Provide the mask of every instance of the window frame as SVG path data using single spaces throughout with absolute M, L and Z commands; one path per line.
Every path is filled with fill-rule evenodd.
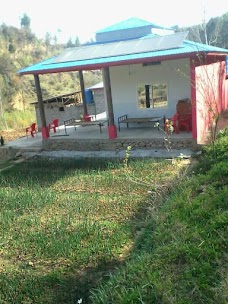
M 137 85 L 137 105 L 140 110 L 143 109 L 157 109 L 164 108 L 168 107 L 168 86 L 166 82 L 152 82 L 150 83 L 141 83 Z M 165 86 L 166 101 L 163 101 L 167 103 L 164 105 L 159 106 L 155 106 L 155 100 L 154 102 L 155 97 L 153 94 L 155 85 L 156 86 L 160 86 L 159 85 Z M 144 91 L 144 97 L 143 106 L 140 106 L 140 98 L 140 94 L 139 90 L 141 90 L 141 95 Z M 158 96 L 161 97 L 163 96 Z

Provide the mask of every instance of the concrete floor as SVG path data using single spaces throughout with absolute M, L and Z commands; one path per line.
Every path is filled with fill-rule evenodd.
M 50 136 L 48 140 L 54 140 L 58 138 L 64 137 L 65 141 L 67 138 L 72 139 L 100 139 L 105 139 L 109 140 L 108 126 L 101 127 L 101 134 L 99 126 L 88 126 L 84 127 L 80 126 L 77 126 L 75 131 L 74 127 L 67 127 L 67 133 L 66 135 L 64 126 L 60 126 L 60 130 L 55 133 L 51 130 Z M 130 127 L 128 128 L 122 127 L 120 131 L 121 132 L 117 131 L 117 138 L 122 139 L 156 139 L 161 138 L 162 140 L 165 136 L 165 133 L 163 131 L 153 127 Z M 32 149 L 37 150 L 42 148 L 42 136 L 41 132 L 38 132 L 37 137 L 35 134 L 34 138 L 30 136 L 27 138 L 26 136 L 18 139 L 14 141 L 10 141 L 5 144 L 6 147 L 18 148 L 32 150 Z M 185 132 L 181 132 L 178 134 L 172 134 L 171 136 L 172 138 L 183 139 L 191 138 L 193 134 Z
M 55 151 L 43 151 L 42 146 L 42 133 L 38 131 L 38 135 L 33 138 L 31 136 L 27 137 L 23 137 L 14 141 L 8 142 L 5 144 L 5 148 L 12 148 L 21 153 L 17 155 L 27 158 L 34 157 L 64 158 L 120 158 L 120 159 L 125 157 L 125 150 L 119 151 L 69 151 L 65 150 Z M 60 126 L 60 131 L 55 133 L 51 132 L 49 140 L 55 140 L 64 137 L 64 140 L 68 139 L 81 139 L 85 140 L 96 139 L 107 139 L 109 142 L 108 127 L 106 126 L 102 127 L 102 133 L 100 133 L 99 126 L 77 127 L 76 132 L 74 127 L 68 127 L 66 135 L 64 126 Z M 142 158 L 146 157 L 153 158 L 169 158 L 174 157 L 189 158 L 197 153 L 188 148 L 184 149 L 180 149 L 169 151 L 166 149 L 159 149 L 155 148 L 147 149 L 140 148 L 131 151 L 131 158 Z M 119 139 L 129 139 L 133 140 L 144 139 L 155 139 L 161 138 L 163 141 L 165 135 L 162 131 L 152 127 L 142 128 L 131 127 L 127 128 L 122 128 L 120 132 L 117 130 L 117 135 Z M 191 138 L 191 133 L 181 132 L 178 134 L 171 134 L 172 138 L 184 139 Z

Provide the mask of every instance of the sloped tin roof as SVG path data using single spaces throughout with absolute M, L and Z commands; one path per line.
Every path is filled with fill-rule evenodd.
M 104 87 L 103 82 L 100 82 L 96 84 L 87 88 L 88 89 L 93 90 L 100 89 Z
M 136 28 L 148 26 L 152 27 L 156 27 L 158 26 L 154 24 L 144 20 L 137 18 L 129 18 L 129 19 L 122 21 L 110 26 L 104 28 L 96 32 L 97 34 L 99 33 L 103 33 L 107 32 L 123 30 L 132 28 Z
M 176 48 L 181 46 L 188 33 L 186 32 L 180 32 L 172 35 L 160 36 L 146 37 L 124 41 L 105 43 L 88 46 L 82 46 L 82 47 L 66 49 L 63 53 L 53 60 L 53 63 L 72 61 L 80 60 L 101 58 L 142 53 L 161 50 Z
M 83 70 L 98 69 L 107 66 L 111 66 L 137 63 L 149 61 L 164 60 L 168 57 L 173 56 L 173 58 L 187 57 L 191 54 L 204 53 L 228 54 L 228 50 L 225 49 L 184 40 L 185 35 L 177 37 L 182 37 L 182 41 L 180 38 L 175 44 L 172 43 L 165 48 L 160 48 L 151 44 L 151 48 L 149 47 L 142 50 L 135 48 L 135 52 L 131 52 L 132 49 L 122 48 L 123 52 L 110 50 L 108 53 L 107 44 L 100 45 L 99 55 L 94 56 L 90 55 L 91 51 L 94 50 L 94 45 L 90 45 L 78 48 L 66 49 L 63 53 L 58 56 L 50 58 L 44 61 L 22 69 L 17 72 L 21 75 L 30 74 L 42 74 L 59 72 Z M 134 39 L 136 46 L 142 38 L 140 39 Z M 128 41 L 122 41 L 123 45 L 128 45 Z M 169 35 L 168 40 L 172 40 L 170 36 L 177 35 L 175 34 Z M 120 43 L 116 43 L 117 47 Z M 80 51 L 84 49 L 84 53 Z

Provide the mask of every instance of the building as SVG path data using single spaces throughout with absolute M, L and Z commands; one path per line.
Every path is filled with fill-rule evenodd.
M 49 137 L 48 129 L 45 123 L 45 114 L 43 110 L 42 94 L 39 83 L 39 74 L 73 71 L 78 72 L 82 91 L 84 91 L 83 80 L 83 70 L 102 70 L 107 114 L 109 121 L 109 139 L 118 137 L 117 125 L 120 117 L 126 115 L 133 118 L 166 117 L 171 117 L 176 113 L 178 105 L 183 104 L 181 108 L 190 109 L 192 138 L 199 141 L 205 136 L 212 125 L 216 116 L 228 107 L 228 91 L 227 60 L 228 50 L 187 40 L 187 32 L 175 32 L 171 29 L 162 27 L 137 18 L 131 18 L 96 32 L 96 42 L 78 47 L 66 49 L 58 56 L 20 70 L 19 75 L 33 74 L 35 79 L 37 94 L 41 117 L 43 139 Z M 84 115 L 89 114 L 84 97 Z

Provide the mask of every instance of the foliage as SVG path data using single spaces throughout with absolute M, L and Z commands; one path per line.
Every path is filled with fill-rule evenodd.
M 23 129 L 29 125 L 34 121 L 35 121 L 36 116 L 35 115 L 35 111 L 32 107 L 32 109 L 26 109 L 23 111 L 5 111 L 0 122 L 0 130 L 18 130 Z
M 125 168 L 129 167 L 128 166 L 129 160 L 130 158 L 131 146 L 128 146 L 125 152 L 125 157 L 123 163 Z
M 172 148 L 171 135 L 172 135 L 174 131 L 174 127 L 172 119 L 164 118 L 165 120 L 164 122 L 165 126 L 165 130 L 164 127 L 161 127 L 159 122 L 155 123 L 154 127 L 159 129 L 164 135 L 164 143 L 167 150 L 168 151 L 172 153 Z
M 31 32 L 30 25 L 30 18 L 25 14 L 21 20 L 21 28 L 19 29 L 12 26 L 8 26 L 3 23 L 0 27 L 0 42 L 1 46 L 0 55 L 0 101 L 1 105 L 0 110 L 0 116 L 5 110 L 20 109 L 24 109 L 29 107 L 29 104 L 37 99 L 34 84 L 34 80 L 32 76 L 25 76 L 21 78 L 17 76 L 17 71 L 22 68 L 36 63 L 48 58 L 58 55 L 64 48 L 65 46 L 58 43 L 56 36 L 55 39 L 47 32 L 45 40 L 39 39 Z M 70 72 L 63 75 L 43 75 L 41 82 L 41 87 L 44 91 L 44 98 L 47 98 L 80 90 L 79 81 L 76 73 Z M 87 71 L 84 76 L 86 86 L 90 86 L 101 81 L 101 73 Z M 81 45 L 77 36 L 73 45 Z M 64 82 L 60 81 L 64 78 Z
M 177 29 L 177 31 L 182 31 L 184 30 L 189 32 L 188 35 L 188 39 L 194 41 L 201 43 L 212 45 L 219 47 L 228 49 L 228 35 L 227 31 L 228 25 L 228 12 L 219 17 L 212 18 L 206 23 L 195 25 L 191 27 Z
M 30 26 L 30 21 L 31 23 L 30 17 L 26 14 L 25 13 L 21 19 L 21 27 L 29 28 Z
M 217 136 L 217 140 L 215 141 L 214 145 L 207 145 L 203 147 L 203 151 L 205 152 L 207 157 L 211 162 L 211 164 L 216 163 L 214 162 L 219 162 L 222 160 L 227 160 L 228 158 L 228 139 L 227 141 L 228 135 L 228 127 L 224 128 L 226 129 L 220 131 Z

